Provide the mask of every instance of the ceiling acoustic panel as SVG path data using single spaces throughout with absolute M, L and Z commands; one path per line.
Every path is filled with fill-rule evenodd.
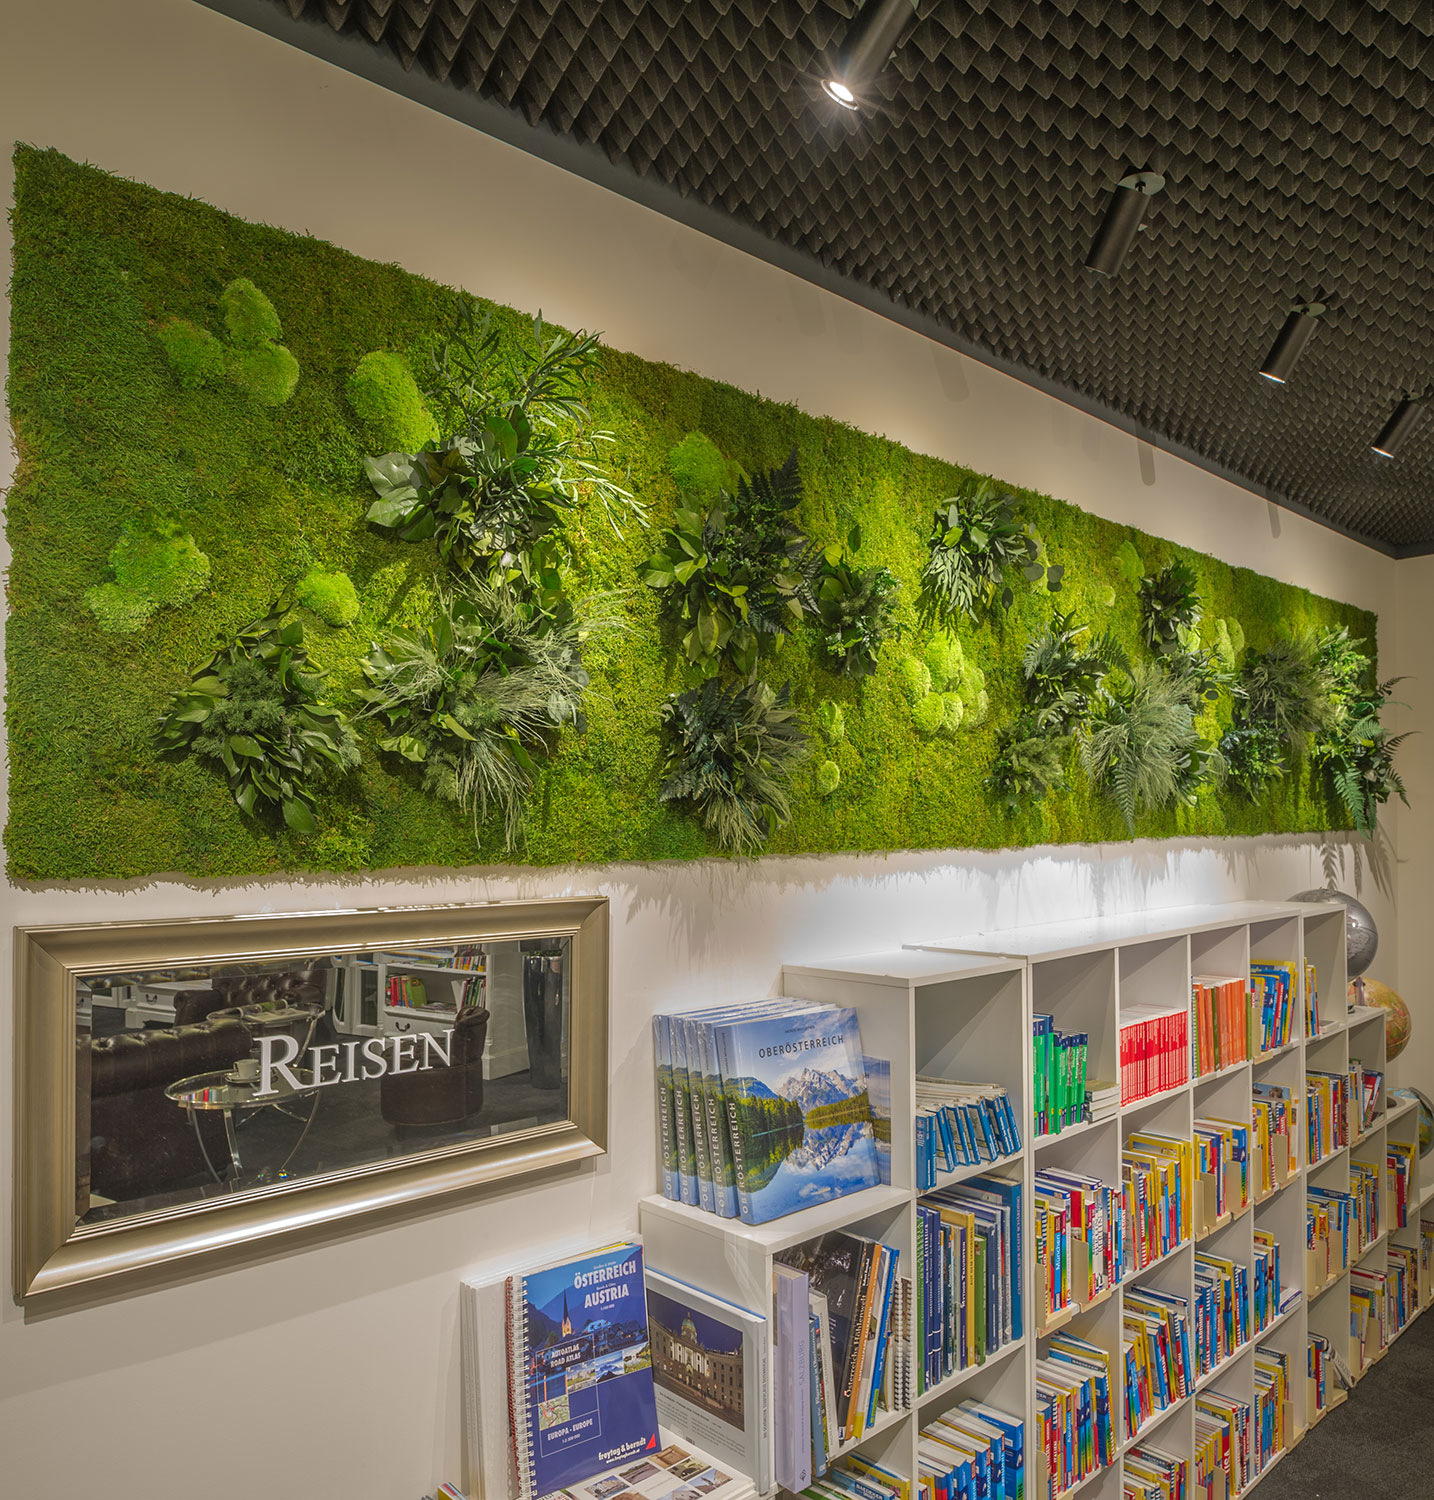
M 1434 415 L 1419 426 L 1393 459 L 1378 459 L 1369 446 L 1404 393 L 1434 386 L 1434 5 L 1427 0 L 1202 3 L 1198 0 L 924 0 L 865 111 L 842 111 L 817 86 L 860 10 L 857 0 L 209 0 L 209 4 L 462 116 L 465 100 L 584 150 L 610 181 L 707 227 L 714 213 L 786 265 L 1027 378 L 1252 488 L 1395 554 L 1434 550 Z M 1117 180 L 1146 167 L 1166 180 L 1119 275 L 1099 277 L 1083 266 Z M 1276 388 L 1256 373 L 1292 305 L 1319 299 L 1329 305 L 1290 382 Z

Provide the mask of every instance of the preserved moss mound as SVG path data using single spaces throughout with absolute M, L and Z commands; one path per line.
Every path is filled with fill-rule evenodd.
M 441 574 L 431 543 L 405 546 L 364 523 L 371 496 L 360 465 L 377 437 L 430 433 L 429 412 L 408 373 L 425 371 L 452 320 L 456 294 L 415 275 L 81 166 L 49 150 L 17 150 L 10 401 L 21 461 L 7 513 L 13 557 L 7 654 L 10 793 L 7 851 L 11 878 L 34 881 L 137 877 L 170 871 L 209 877 L 490 863 L 503 859 L 501 828 L 475 833 L 465 815 L 422 794 L 416 776 L 381 755 L 361 719 L 362 764 L 319 811 L 319 832 L 301 837 L 243 817 L 220 779 L 194 761 L 169 763 L 155 751 L 154 730 L 168 696 L 217 643 L 308 580 L 310 651 L 336 699 L 360 683 L 359 661 L 384 628 L 423 620 Z M 770 841 L 773 854 L 1126 840 L 1121 816 L 1072 766 L 1072 791 L 1010 816 L 984 792 L 995 736 L 1019 705 L 1021 647 L 1051 611 L 1049 597 L 1023 592 L 1006 619 L 962 627 L 933 645 L 914 608 L 933 506 L 973 476 L 958 466 L 674 368 L 606 350 L 590 396 L 595 423 L 615 433 L 611 464 L 620 482 L 651 504 L 654 530 L 672 520 L 675 469 L 711 487 L 799 452 L 806 493 L 799 521 L 813 538 L 832 543 L 860 521 L 863 566 L 888 565 L 900 580 L 905 640 L 887 647 L 876 675 L 857 684 L 825 669 L 815 632 L 795 637 L 762 670 L 774 684 L 786 679 L 812 731 L 837 708 L 845 731 L 809 762 L 791 822 Z M 636 582 L 654 535 L 631 527 L 619 541 L 594 505 L 570 526 L 576 593 L 614 593 L 625 624 L 591 657 L 586 732 L 565 731 L 541 771 L 516 860 L 531 864 L 694 858 L 718 852 L 690 816 L 658 802 L 659 705 L 686 684 L 655 594 Z M 1138 577 L 1180 557 L 1194 568 L 1207 615 L 1262 648 L 1279 626 L 1343 624 L 1373 644 L 1374 616 L 1103 521 L 1051 497 L 1018 491 L 1022 508 L 1066 573 L 1061 605 L 1139 652 Z M 107 630 L 85 599 L 112 578 L 116 537 L 158 514 L 211 562 L 207 586 L 192 599 L 158 608 L 130 634 Z M 1253 805 L 1230 792 L 1139 821 L 1139 836 L 1254 834 L 1346 828 L 1349 821 L 1306 765 Z M 528 320 L 501 307 L 494 314 L 508 339 Z

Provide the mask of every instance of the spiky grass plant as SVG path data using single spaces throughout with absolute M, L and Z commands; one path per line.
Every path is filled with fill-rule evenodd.
M 1028 641 L 1022 660 L 1026 699 L 1039 728 L 1058 734 L 1070 732 L 1085 715 L 1107 672 L 1126 663 L 1124 651 L 1108 633 L 1088 640 L 1089 627 L 1075 622 L 1071 613 L 1055 611 L 1048 627 Z
M 1239 718 L 1248 725 L 1264 727 L 1285 740 L 1292 752 L 1299 749 L 1308 735 L 1331 729 L 1338 715 L 1333 678 L 1321 655 L 1319 637 L 1307 629 L 1276 640 L 1266 651 L 1249 653 L 1236 689 L 1241 699 Z
M 671 695 L 660 712 L 667 741 L 660 800 L 687 804 L 723 848 L 734 853 L 754 853 L 790 816 L 794 774 L 809 755 L 809 742 L 791 706 L 790 683 L 776 690 L 757 680 L 734 684 L 713 676 L 687 692 Z
M 364 662 L 363 713 L 381 724 L 380 748 L 421 769 L 424 790 L 469 812 L 476 832 L 492 812 L 500 815 L 507 849 L 517 843 L 523 806 L 539 762 L 559 728 L 582 725 L 582 700 L 590 679 L 581 662 L 584 641 L 615 626 L 603 601 L 593 601 L 558 620 L 523 602 L 515 592 L 471 577 L 440 596 L 426 626 L 394 629 Z

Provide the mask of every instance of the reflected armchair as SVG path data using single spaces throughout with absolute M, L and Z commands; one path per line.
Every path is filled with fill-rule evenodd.
M 449 1065 L 410 1073 L 386 1073 L 380 1081 L 380 1109 L 385 1122 L 398 1126 L 457 1123 L 480 1111 L 483 1104 L 482 1057 L 486 1042 L 489 1010 L 476 1005 L 463 1007 L 455 1017 Z

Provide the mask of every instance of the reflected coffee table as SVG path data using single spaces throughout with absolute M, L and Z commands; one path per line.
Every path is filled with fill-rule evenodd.
M 298 1138 L 276 1171 L 281 1175 L 299 1150 L 317 1113 L 320 1090 L 310 1081 L 294 1087 L 281 1078 L 275 1079 L 273 1088 L 261 1096 L 257 1094 L 258 1079 L 236 1080 L 230 1070 L 217 1070 L 182 1079 L 164 1087 L 165 1096 L 186 1109 L 206 1165 L 217 1183 L 228 1181 L 233 1188 L 244 1169 L 237 1137 L 237 1118 L 242 1112 L 272 1109 L 304 1123 Z M 230 1161 L 229 1172 L 221 1173 L 210 1158 L 200 1127 L 200 1112 L 214 1110 L 222 1112 Z M 301 1098 L 310 1100 L 307 1116 L 295 1112 L 286 1106 Z

